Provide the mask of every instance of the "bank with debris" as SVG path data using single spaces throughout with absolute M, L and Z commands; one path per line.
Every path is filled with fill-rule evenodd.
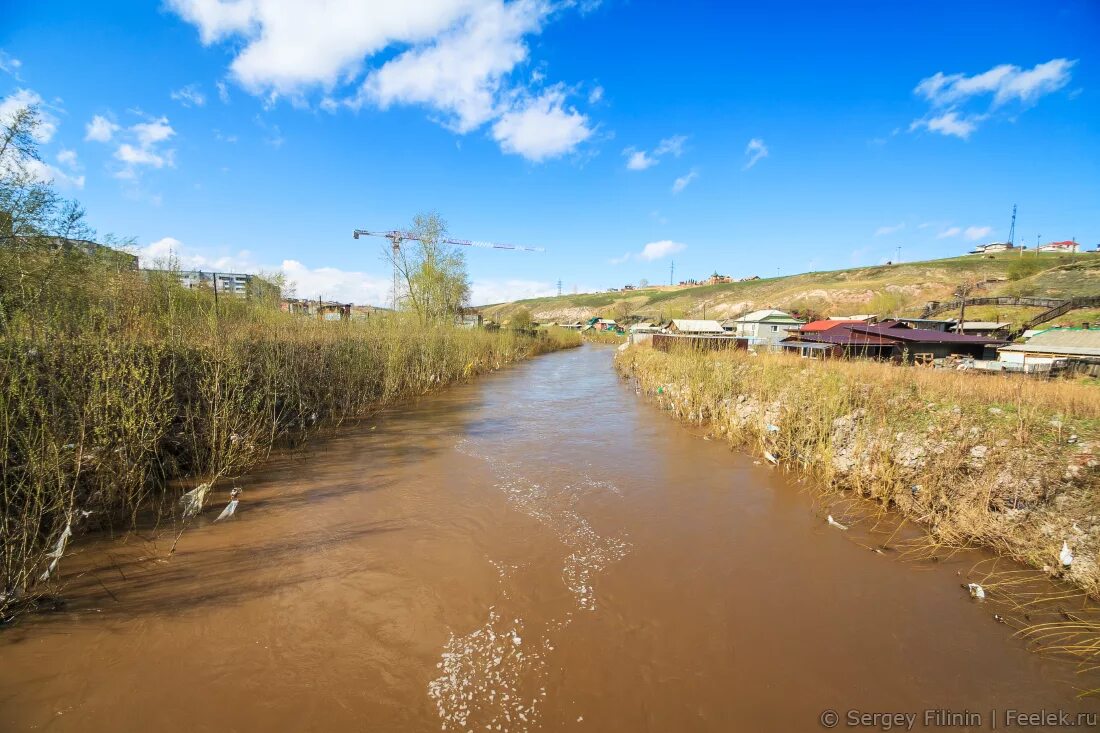
M 1100 540 L 1100 387 L 1080 382 L 1047 382 L 900 367 L 874 362 L 818 362 L 781 354 L 680 352 L 664 353 L 648 348 L 630 348 L 617 355 L 617 369 L 674 416 L 692 424 L 705 425 L 734 445 L 767 457 L 784 469 L 814 477 L 826 491 L 850 492 L 891 507 L 928 530 L 930 540 L 947 547 L 986 547 L 1076 585 L 1095 598 L 1100 597 L 1100 569 L 1096 563 Z M 1064 542 L 1073 550 L 1073 563 L 1065 568 L 1059 558 Z

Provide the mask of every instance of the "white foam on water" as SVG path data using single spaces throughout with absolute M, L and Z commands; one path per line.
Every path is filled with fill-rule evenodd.
M 537 694 L 532 694 L 530 684 L 525 690 L 520 688 L 520 681 L 545 679 L 545 651 L 549 645 L 544 642 L 541 650 L 527 650 L 523 641 L 523 623 L 519 618 L 507 622 L 495 608 L 490 608 L 487 620 L 482 626 L 462 636 L 452 634 L 445 646 L 438 664 L 442 674 L 428 684 L 428 694 L 435 702 L 443 730 L 525 730 L 537 720 L 540 706 L 545 696 L 545 684 Z
M 540 633 L 524 630 L 522 618 L 505 621 L 495 607 L 490 608 L 484 625 L 462 636 L 452 635 L 444 647 L 439 664 L 440 676 L 428 683 L 428 694 L 435 702 L 443 730 L 526 730 L 537 725 L 541 704 L 546 698 L 546 657 L 555 648 L 549 633 L 562 630 L 572 622 L 573 612 L 568 610 L 563 618 L 550 619 Z M 512 506 L 555 534 L 567 551 L 562 560 L 562 579 L 581 611 L 596 611 L 594 582 L 601 571 L 628 553 L 631 545 L 622 538 L 600 536 L 574 507 L 581 493 L 595 489 L 619 495 L 619 490 L 611 483 L 582 476 L 579 482 L 553 491 L 523 475 L 522 469 L 465 439 L 456 448 L 462 453 L 488 462 L 496 478 L 495 488 L 503 492 Z M 508 599 L 508 579 L 518 566 L 490 560 L 498 574 L 502 598 Z

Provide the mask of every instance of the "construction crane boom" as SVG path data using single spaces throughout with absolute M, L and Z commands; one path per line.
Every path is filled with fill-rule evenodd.
M 401 243 L 406 240 L 417 241 L 423 241 L 420 237 L 411 232 L 398 230 L 382 231 L 373 231 L 362 229 L 354 229 L 353 238 L 358 239 L 362 236 L 372 236 L 390 239 L 394 256 L 393 291 L 393 306 L 395 311 L 397 306 L 398 272 L 396 256 L 400 249 Z M 544 248 L 530 247 L 503 243 L 447 238 L 442 238 L 440 242 L 454 245 L 493 249 L 535 252 L 544 252 Z
M 543 248 L 524 246 L 504 243 L 448 238 L 441 238 L 441 242 L 455 245 L 494 249 L 539 252 L 545 252 Z M 354 230 L 353 236 L 356 240 L 362 236 L 373 236 L 401 241 L 408 240 L 421 241 L 420 237 L 411 232 L 394 230 L 384 232 L 364 230 Z

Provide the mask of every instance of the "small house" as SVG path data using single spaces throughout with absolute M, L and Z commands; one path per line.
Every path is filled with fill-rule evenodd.
M 912 328 L 944 332 L 953 331 L 957 325 L 957 321 L 952 319 L 910 318 L 900 317 L 896 319 L 896 323 Z
M 1079 244 L 1074 240 L 1051 242 L 1043 244 L 1038 247 L 1039 252 L 1074 253 L 1079 252 Z
M 967 321 L 962 323 L 960 331 L 964 334 L 974 336 L 992 336 L 1001 339 L 1008 339 L 1011 323 L 1005 322 L 977 321 Z
M 766 309 L 751 312 L 729 322 L 732 327 L 732 335 L 746 340 L 750 348 L 755 347 L 762 347 L 768 349 L 780 349 L 779 344 L 788 336 L 791 331 L 797 331 L 805 322 L 787 313 L 776 309 Z
M 724 335 L 725 331 L 720 323 L 714 320 L 673 319 L 666 328 L 668 333 L 684 335 Z
M 1062 328 L 1050 329 L 1037 333 L 1024 343 L 1005 346 L 998 351 L 998 360 L 1007 364 L 1018 365 L 1021 371 L 1043 370 L 1048 369 L 1056 361 L 1063 360 L 1087 366 L 1090 373 L 1100 375 L 1100 328 Z
M 878 316 L 875 314 L 854 314 L 856 315 L 833 316 L 829 316 L 828 320 L 851 321 L 855 321 L 867 324 L 873 323 L 878 320 Z
M 977 245 L 969 254 L 989 254 L 1014 250 L 1016 246 L 1012 243 L 1004 242 L 994 242 L 985 244 Z

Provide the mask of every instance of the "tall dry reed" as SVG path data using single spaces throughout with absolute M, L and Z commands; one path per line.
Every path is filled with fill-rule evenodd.
M 92 256 L 30 241 L 0 248 L 0 618 L 7 618 L 50 590 L 53 571 L 72 539 L 87 529 L 131 527 L 139 512 L 154 509 L 171 516 L 181 492 L 204 484 L 217 490 L 222 479 L 239 475 L 263 460 L 278 441 L 300 438 L 319 425 L 336 425 L 405 399 L 545 351 L 580 344 L 578 335 L 558 330 L 536 337 L 505 331 L 465 330 L 443 323 L 425 325 L 396 313 L 360 321 L 329 322 L 282 313 L 273 300 L 214 298 L 212 292 L 184 289 L 172 274 L 129 271 L 108 254 Z

